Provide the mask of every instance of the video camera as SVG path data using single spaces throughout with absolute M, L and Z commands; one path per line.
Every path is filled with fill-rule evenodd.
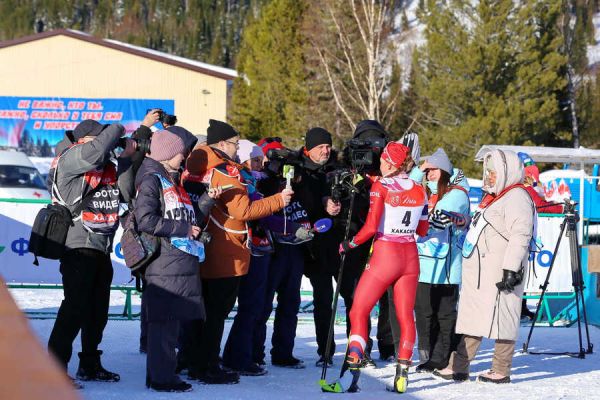
M 347 157 L 347 161 L 354 170 L 368 170 L 377 168 L 379 164 L 379 157 L 387 143 L 386 137 L 370 137 L 363 139 L 351 139 L 346 142 L 345 154 Z
M 351 171 L 347 169 L 341 169 L 333 172 L 329 179 L 331 183 L 331 197 L 333 201 L 338 202 L 347 197 L 352 191 L 356 191 L 356 187 L 354 186 L 354 182 L 355 174 Z
M 176 125 L 177 121 L 177 117 L 174 115 L 172 115 L 165 113 L 163 109 L 157 108 L 146 109 L 146 114 L 147 114 L 153 111 L 158 113 L 159 114 L 158 121 L 165 125 L 165 124 L 171 126 Z
M 302 159 L 299 154 L 299 152 L 295 151 L 285 148 L 281 149 L 272 149 L 268 150 L 266 155 L 269 161 L 267 168 L 272 172 L 277 174 L 281 174 L 283 169 L 283 165 L 289 165 L 297 167 L 302 167 L 303 165 Z

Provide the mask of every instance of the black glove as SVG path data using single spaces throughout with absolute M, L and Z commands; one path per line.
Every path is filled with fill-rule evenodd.
M 510 293 L 514 290 L 515 286 L 518 286 L 522 281 L 523 275 L 523 271 L 516 272 L 509 270 L 503 269 L 503 277 L 501 282 L 496 283 L 497 288 L 501 291 L 506 291 L 504 292 Z

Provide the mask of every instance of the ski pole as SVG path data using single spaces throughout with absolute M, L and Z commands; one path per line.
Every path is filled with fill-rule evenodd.
M 336 284 L 336 288 L 333 301 L 332 312 L 328 333 L 325 354 L 325 361 L 323 364 L 320 385 L 326 384 L 326 375 L 328 366 L 327 359 L 329 356 L 331 349 L 334 328 L 337 309 L 337 305 L 341 286 L 346 255 L 347 254 L 343 253 L 340 260 L 340 267 Z M 350 192 L 350 202 L 346 227 L 344 241 L 349 239 L 350 225 L 353 209 L 355 194 L 355 188 L 353 187 Z

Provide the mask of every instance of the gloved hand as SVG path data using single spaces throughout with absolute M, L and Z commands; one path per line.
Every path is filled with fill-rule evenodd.
M 501 282 L 496 283 L 497 288 L 501 291 L 504 291 L 510 294 L 516 286 L 517 286 L 522 282 L 523 274 L 522 270 L 518 272 L 515 272 L 511 270 L 503 269 L 503 277 Z
M 339 254 L 342 255 L 353 249 L 357 247 L 358 245 L 353 242 L 353 240 L 348 240 L 341 242 L 339 248 Z
M 442 214 L 440 210 L 436 210 L 430 215 L 429 220 L 430 223 L 434 228 L 442 230 L 449 226 L 452 222 L 449 217 L 445 216 L 447 215 Z
M 315 234 L 308 229 L 303 226 L 301 226 L 294 232 L 295 237 L 301 240 L 309 240 L 313 238 Z

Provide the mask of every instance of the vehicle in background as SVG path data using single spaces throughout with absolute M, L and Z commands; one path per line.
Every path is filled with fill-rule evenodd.
M 52 198 L 46 188 L 45 182 L 38 170 L 25 153 L 17 151 L 5 150 L 0 150 L 0 199 L 48 199 Z

